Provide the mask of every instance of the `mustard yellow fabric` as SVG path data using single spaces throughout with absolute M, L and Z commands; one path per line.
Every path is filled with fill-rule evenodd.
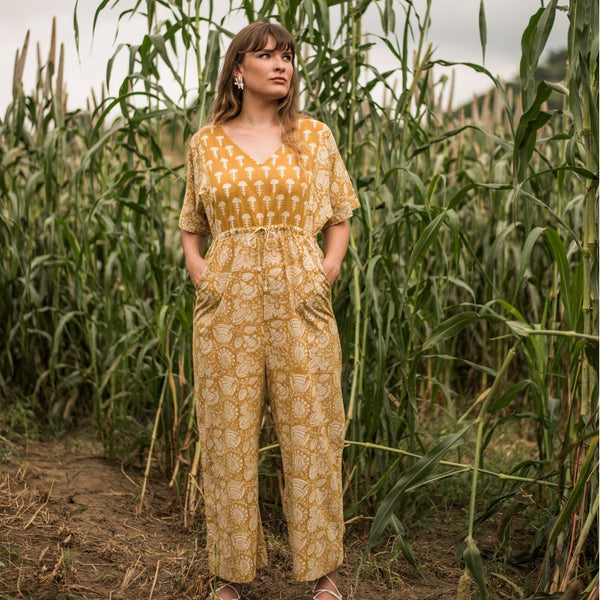
M 343 528 L 341 466 L 344 431 L 344 411 L 340 383 L 341 357 L 338 332 L 331 304 L 331 289 L 322 267 L 323 254 L 315 238 L 322 229 L 349 218 L 359 203 L 329 128 L 317 120 L 302 117 L 299 122 L 302 159 L 285 145 L 260 164 L 234 143 L 220 126 L 206 126 L 193 136 L 188 151 L 187 189 L 178 225 L 184 230 L 213 236 L 206 256 L 207 266 L 197 287 L 193 336 L 195 397 L 202 452 L 202 480 L 211 573 L 235 583 L 252 581 L 257 568 L 267 564 L 258 500 L 258 443 L 264 400 L 268 396 L 282 455 L 285 484 L 283 500 L 293 559 L 293 576 L 299 580 L 313 580 L 337 568 L 343 560 Z

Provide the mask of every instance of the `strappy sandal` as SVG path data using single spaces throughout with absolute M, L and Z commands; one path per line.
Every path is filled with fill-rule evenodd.
M 322 594 L 329 594 L 337 600 L 343 600 L 342 596 L 339 590 L 336 585 L 333 581 L 328 575 L 324 575 L 328 582 L 333 586 L 334 590 L 329 590 L 321 588 L 319 590 L 317 587 L 318 583 L 321 578 L 316 582 L 314 586 L 312 591 L 313 595 L 313 600 L 319 600 L 319 596 Z
M 228 583 L 224 583 L 218 587 L 208 596 L 206 600 L 222 600 L 218 593 L 223 590 L 229 588 L 237 594 L 232 600 L 242 600 L 241 591 L 235 584 Z

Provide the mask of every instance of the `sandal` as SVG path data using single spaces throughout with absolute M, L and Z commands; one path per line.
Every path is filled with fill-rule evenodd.
M 229 588 L 234 591 L 237 595 L 230 600 L 242 600 L 241 594 L 241 590 L 236 587 L 236 584 L 228 583 L 224 583 L 218 587 L 208 596 L 206 600 L 222 600 L 221 596 L 218 595 L 219 592 L 225 589 Z
M 321 578 L 316 581 L 312 591 L 313 595 L 313 600 L 319 600 L 319 596 L 322 594 L 329 594 L 337 600 L 343 600 L 342 596 L 339 590 L 333 580 L 327 575 L 322 576 L 333 586 L 333 590 L 324 589 L 322 588 L 318 589 L 317 586 Z

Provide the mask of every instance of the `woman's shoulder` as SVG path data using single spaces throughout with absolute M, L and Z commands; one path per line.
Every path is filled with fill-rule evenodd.
M 331 130 L 327 124 L 313 117 L 301 115 L 298 120 L 298 131 L 303 132 L 312 133 L 317 135 L 321 140 L 323 135 L 327 136 L 331 136 L 332 134 Z
M 195 148 L 199 148 L 206 147 L 210 142 L 214 140 L 217 134 L 216 130 L 217 126 L 213 124 L 208 124 L 201 127 L 190 139 L 189 146 Z

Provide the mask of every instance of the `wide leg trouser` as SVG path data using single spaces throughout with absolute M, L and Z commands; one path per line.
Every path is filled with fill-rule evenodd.
M 281 449 L 285 483 L 283 500 L 293 559 L 293 576 L 299 580 L 313 580 L 341 565 L 343 527 L 341 465 L 344 430 L 344 413 L 340 382 L 341 358 L 337 328 L 331 308 L 330 290 L 321 266 L 318 245 L 305 235 L 289 229 L 257 230 L 224 234 L 212 242 L 207 268 L 198 288 L 194 324 L 195 393 L 202 454 L 202 475 L 210 569 L 214 574 L 229 581 L 246 582 L 254 579 L 256 568 L 266 565 L 266 554 L 258 503 L 258 445 L 264 397 L 267 393 Z

